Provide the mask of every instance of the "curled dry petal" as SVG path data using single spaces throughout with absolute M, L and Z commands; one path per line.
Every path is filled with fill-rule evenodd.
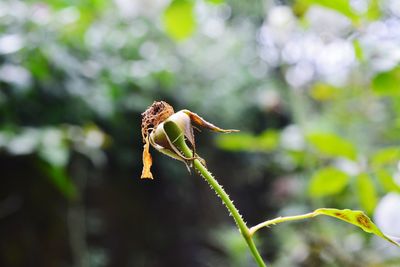
M 142 113 L 142 121 L 141 128 L 142 138 L 144 143 L 143 154 L 143 168 L 141 178 L 146 178 L 153 179 L 153 176 L 150 170 L 152 163 L 152 159 L 151 155 L 149 151 L 149 131 L 153 131 L 161 123 L 174 113 L 173 107 L 167 103 L 163 101 L 155 101 L 152 105 L 147 108 L 146 111 Z
M 209 122 L 208 122 L 197 114 L 188 110 L 182 110 L 182 112 L 186 113 L 190 118 L 192 122 L 200 126 L 208 129 L 214 131 L 224 133 L 239 132 L 239 130 L 231 129 L 222 129 L 216 126 Z
M 150 169 L 152 165 L 152 158 L 150 153 L 149 152 L 149 142 L 148 137 L 146 137 L 144 146 L 143 151 L 143 168 L 141 176 L 142 179 L 153 179 L 153 176 L 150 170 Z

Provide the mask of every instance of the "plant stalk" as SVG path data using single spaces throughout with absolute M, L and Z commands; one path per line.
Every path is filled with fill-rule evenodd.
M 254 226 L 249 229 L 250 236 L 253 236 L 255 232 L 264 227 L 269 227 L 270 225 L 274 225 L 279 223 L 291 221 L 300 220 L 311 218 L 316 216 L 318 215 L 315 211 L 306 214 L 300 215 L 290 216 L 284 217 L 280 217 L 263 222 Z
M 224 203 L 227 208 L 234 219 L 251 252 L 255 260 L 260 267 L 267 267 L 263 260 L 258 250 L 250 233 L 249 229 L 243 219 L 238 210 L 233 203 L 229 196 L 218 182 L 211 174 L 206 168 L 199 160 L 195 159 L 194 162 L 194 166 L 214 190 Z
M 238 210 L 233 203 L 229 196 L 218 182 L 212 175 L 204 165 L 196 158 L 193 162 L 194 167 L 203 177 L 221 199 L 230 213 L 233 217 L 239 230 L 244 238 L 253 256 L 259 267 L 267 267 L 263 260 L 255 244 L 249 229 L 243 219 Z M 193 157 L 192 150 L 188 147 L 183 138 L 178 138 L 172 143 L 178 148 L 182 151 L 185 157 L 189 158 Z

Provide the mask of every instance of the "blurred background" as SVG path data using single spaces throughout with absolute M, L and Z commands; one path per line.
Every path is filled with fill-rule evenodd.
M 196 135 L 198 151 L 235 202 L 248 224 L 252 225 L 277 216 L 301 214 L 322 207 L 363 209 L 387 235 L 400 237 L 400 2 L 395 0 L 258 0 L 250 1 L 228 0 L 97 0 L 73 1 L 59 0 L 37 1 L 1 0 L 0 8 L 0 266 L 152 267 L 255 266 L 243 240 L 221 202 L 199 175 L 188 173 L 183 164 L 152 150 L 154 180 L 140 180 L 142 144 L 140 130 L 141 114 L 154 100 L 165 100 L 177 109 L 189 109 L 221 127 L 240 129 L 240 134 L 220 135 L 204 131 Z M 351 225 L 329 218 L 316 218 L 308 221 L 287 223 L 259 231 L 257 242 L 261 254 L 271 266 L 400 266 L 400 254 L 398 248 Z

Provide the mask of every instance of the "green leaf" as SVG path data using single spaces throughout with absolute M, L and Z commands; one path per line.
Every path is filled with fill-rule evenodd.
M 361 46 L 359 40 L 355 40 L 354 42 L 353 40 L 353 46 L 355 55 L 358 61 L 360 61 L 360 62 L 364 60 L 364 54 Z
M 398 147 L 388 147 L 390 148 L 385 148 L 378 151 L 372 156 L 371 161 L 371 165 L 375 168 L 384 167 L 382 166 L 396 164 L 396 162 L 400 160 L 400 148 Z
M 353 144 L 346 140 L 334 134 L 315 133 L 307 136 L 308 141 L 317 149 L 317 151 L 326 156 L 335 157 L 339 156 L 346 157 L 352 160 L 356 160 L 356 150 Z
M 361 211 L 345 209 L 343 210 L 327 208 L 322 208 L 314 211 L 314 214 L 319 215 L 324 215 L 331 216 L 357 226 L 364 230 L 366 232 L 374 234 L 396 245 L 396 246 L 400 246 L 399 244 L 388 237 L 382 233 L 379 229 L 365 213 Z
M 327 196 L 334 195 L 341 192 L 346 186 L 348 184 L 349 176 L 345 173 L 335 168 L 331 167 L 327 167 L 316 172 L 311 179 L 309 188 L 309 192 L 312 197 L 322 197 Z
M 383 72 L 378 74 L 373 78 L 372 83 L 372 88 L 374 92 L 378 95 L 385 96 L 400 96 L 400 86 L 399 88 L 400 80 L 400 67 L 399 67 L 387 72 Z
M 265 130 L 261 135 L 257 136 L 245 133 L 238 133 L 234 135 L 222 135 L 217 137 L 216 141 L 218 146 L 223 149 L 231 151 L 249 151 L 270 152 L 276 149 L 278 145 L 279 141 L 279 135 L 277 131 L 273 130 Z
M 375 186 L 372 181 L 369 175 L 365 173 L 363 173 L 357 176 L 357 184 L 359 199 L 361 206 L 366 212 L 367 214 L 371 214 L 374 210 L 377 203 L 377 194 L 375 188 Z
M 371 20 L 375 20 L 380 17 L 381 13 L 379 6 L 379 0 L 371 0 L 367 11 L 361 14 L 356 12 L 352 7 L 349 0 L 337 0 L 333 1 L 329 0 L 297 0 L 294 8 L 298 10 L 302 14 L 304 14 L 306 9 L 307 9 L 312 5 L 318 5 L 330 9 L 334 10 L 342 14 L 347 17 L 356 25 L 360 24 L 361 19 Z
M 380 0 L 370 0 L 369 3 L 370 1 L 369 7 L 365 15 L 367 19 L 372 20 L 377 20 L 381 17 Z
M 277 148 L 279 140 L 279 135 L 277 131 L 273 130 L 265 130 L 260 136 L 256 138 L 256 142 L 257 142 L 259 147 L 264 151 L 271 151 Z
M 385 170 L 381 169 L 376 172 L 376 176 L 377 176 L 379 181 L 384 189 L 388 192 L 394 191 L 395 192 L 400 192 L 400 185 L 397 184 L 394 180 L 392 176 Z
M 190 36 L 194 32 L 196 25 L 194 15 L 194 2 L 186 0 L 173 0 L 167 8 L 164 13 L 163 20 L 166 32 L 173 38 L 177 40 L 181 40 L 186 38 Z
M 317 5 L 334 10 L 344 15 L 350 19 L 354 22 L 358 22 L 360 18 L 360 17 L 352 8 L 350 4 L 350 1 L 346 0 L 338 0 L 334 1 L 328 0 L 297 0 L 297 4 L 302 6 L 304 7 L 308 7 L 311 5 Z
M 225 150 L 232 151 L 248 151 L 253 149 L 255 141 L 254 142 L 255 137 L 250 134 L 242 133 L 238 133 L 240 134 L 230 135 L 222 135 L 217 137 L 216 140 L 217 146 Z
M 221 4 L 225 2 L 225 0 L 207 0 L 207 2 L 214 4 Z
M 322 215 L 330 216 L 341 220 L 359 227 L 366 232 L 374 234 L 385 239 L 395 245 L 400 247 L 400 244 L 396 242 L 381 232 L 379 229 L 372 221 L 363 211 L 344 209 L 343 210 L 330 208 L 321 208 L 306 214 L 292 216 L 278 217 L 274 219 L 263 222 L 250 228 L 250 236 L 254 235 L 255 232 L 264 227 L 268 227 L 280 223 L 299 220 L 307 219 Z
M 311 97 L 317 101 L 321 101 L 322 102 L 336 99 L 340 91 L 340 89 L 330 85 L 322 83 L 317 83 L 310 89 L 310 93 Z
M 44 173 L 48 178 L 60 192 L 64 194 L 67 198 L 72 199 L 74 199 L 77 195 L 77 190 L 75 185 L 68 176 L 66 172 L 65 168 L 49 164 L 44 162 L 39 162 L 39 166 Z

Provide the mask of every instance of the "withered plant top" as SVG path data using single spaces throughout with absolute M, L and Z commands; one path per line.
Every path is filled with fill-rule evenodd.
M 141 132 L 142 132 L 143 143 L 146 143 L 146 139 L 150 131 L 155 128 L 173 114 L 174 114 L 174 110 L 172 106 L 167 103 L 163 101 L 154 101 L 152 105 L 150 106 L 141 114 L 142 116 Z

